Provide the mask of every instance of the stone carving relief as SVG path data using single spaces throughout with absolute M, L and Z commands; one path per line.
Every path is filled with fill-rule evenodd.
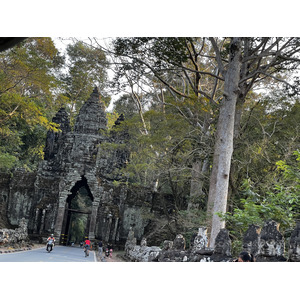
M 265 223 L 261 231 L 260 237 L 258 245 L 259 245 L 258 254 L 256 261 L 260 262 L 277 261 L 283 261 L 287 260 L 283 257 L 284 251 L 284 240 L 283 236 L 279 231 L 279 224 L 272 220 L 265 222 Z

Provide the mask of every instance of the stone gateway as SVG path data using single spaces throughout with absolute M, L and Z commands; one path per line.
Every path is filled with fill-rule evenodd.
M 106 147 L 111 143 L 125 145 L 127 135 L 123 132 L 111 130 L 107 133 L 107 120 L 104 105 L 101 100 L 97 87 L 82 107 L 77 117 L 73 132 L 71 128 L 68 115 L 65 109 L 61 108 L 52 120 L 59 125 L 59 131 L 49 131 L 47 134 L 44 159 L 37 172 L 32 173 L 17 169 L 9 179 L 6 175 L 0 176 L 0 205 L 4 208 L 1 212 L 0 220 L 3 224 L 16 228 L 24 217 L 28 223 L 28 231 L 31 238 L 38 237 L 44 237 L 53 232 L 59 243 L 64 245 L 74 242 L 78 243 L 87 236 L 91 239 L 101 239 L 105 242 L 125 244 L 130 229 L 133 225 L 135 234 L 140 240 L 143 235 L 147 223 L 141 216 L 141 211 L 151 207 L 150 203 L 152 194 L 145 191 L 137 193 L 131 192 L 129 194 L 125 184 L 116 186 L 112 183 L 119 178 L 116 170 L 124 166 L 128 159 L 128 154 L 126 150 Z M 121 115 L 114 125 L 115 129 L 125 118 Z

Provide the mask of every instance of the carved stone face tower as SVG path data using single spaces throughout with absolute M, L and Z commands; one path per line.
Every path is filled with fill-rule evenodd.
M 119 169 L 125 167 L 129 156 L 126 144 L 128 136 L 126 129 L 116 130 L 124 118 L 120 116 L 112 130 L 107 132 L 107 122 L 104 103 L 103 105 L 96 87 L 82 107 L 76 119 L 73 131 L 70 125 L 68 114 L 65 109 L 61 108 L 52 120 L 59 125 L 59 131 L 49 131 L 47 135 L 44 159 L 36 173 L 27 175 L 26 187 L 20 185 L 21 180 L 15 173 L 12 182 L 6 181 L 4 193 L 9 200 L 7 218 L 11 224 L 17 224 L 23 216 L 28 220 L 28 231 L 32 238 L 46 237 L 52 232 L 61 244 L 67 244 L 71 242 L 77 242 L 87 236 L 91 239 L 101 239 L 105 242 L 120 243 L 126 239 L 131 222 L 137 224 L 135 231 L 138 237 L 142 237 L 146 223 L 141 216 L 141 208 L 146 197 L 127 193 L 127 187 L 124 183 L 117 186 L 113 183 L 120 178 Z M 152 194 L 146 192 L 147 201 L 151 200 Z M 120 148 L 114 145 L 123 144 Z M 16 182 L 20 188 L 16 190 Z M 17 192 L 11 193 L 14 189 Z M 109 147 L 112 143 L 114 147 Z M 134 197 L 134 201 L 130 197 Z
M 61 243 L 67 243 L 71 220 L 75 218 L 75 214 L 85 214 L 86 228 L 84 235 L 94 239 L 97 212 L 100 202 L 101 195 L 103 192 L 103 187 L 99 185 L 99 181 L 96 175 L 96 161 L 100 144 L 107 138 L 102 134 L 106 129 L 107 122 L 104 104 L 101 102 L 99 93 L 97 88 L 95 88 L 89 98 L 83 105 L 77 117 L 74 128 L 74 132 L 71 131 L 66 111 L 62 108 L 52 120 L 60 125 L 61 132 L 48 132 L 45 150 L 45 160 L 42 165 L 36 184 L 37 188 L 37 201 L 40 206 L 44 208 L 42 212 L 37 209 L 36 223 L 43 223 L 36 227 L 36 231 L 41 232 L 46 229 L 54 231 L 55 235 L 60 238 Z M 82 200 L 82 203 L 89 203 L 89 207 L 82 209 L 78 209 L 78 200 L 86 196 L 86 200 Z M 51 180 L 50 186 L 52 191 L 47 191 L 44 186 L 43 182 Z M 52 224 L 45 224 L 47 218 L 52 220 Z M 50 210 L 45 209 L 45 204 Z
M 99 93 L 97 88 L 95 88 L 89 99 L 82 106 L 76 120 L 73 134 L 69 136 L 65 144 L 65 153 L 69 150 L 67 155 L 62 156 L 63 163 L 68 166 L 66 176 L 61 179 L 58 211 L 57 218 L 55 225 L 55 230 L 56 234 L 61 236 L 61 240 L 65 243 L 69 236 L 70 221 L 75 213 L 85 213 L 82 211 L 73 209 L 72 200 L 82 191 L 90 200 L 91 205 L 88 209 L 86 224 L 85 236 L 89 236 L 91 239 L 95 238 L 95 229 L 97 212 L 100 202 L 101 194 L 104 189 L 100 186 L 96 177 L 96 160 L 98 148 L 105 138 L 99 130 L 106 130 L 106 126 L 107 122 L 104 105 L 101 101 Z
M 96 87 L 88 100 L 83 105 L 76 120 L 74 131 L 76 133 L 83 134 L 98 135 L 100 129 L 106 130 L 107 120 L 106 115 L 103 103 L 100 101 L 98 88 Z

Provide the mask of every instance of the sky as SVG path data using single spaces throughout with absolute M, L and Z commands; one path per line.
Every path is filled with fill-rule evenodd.
M 10 1 L 2 1 L 1 6 L 2 13 L 0 21 L 1 28 L 5 35 L 10 32 L 12 36 L 91 36 L 106 37 L 129 36 L 276 36 L 299 36 L 298 11 L 296 1 L 288 0 L 279 3 L 271 0 L 256 0 L 248 1 L 232 0 L 196 1 L 188 0 L 181 2 L 166 0 L 153 0 L 149 2 L 143 2 L 136 0 L 127 0 L 103 1 L 89 0 L 84 3 L 77 0 L 69 1 L 53 0 L 49 3 L 36 0 L 30 0 L 24 1 L 12 0 Z
M 58 37 L 51 37 L 57 49 L 63 54 L 66 50 L 67 44 L 72 43 L 70 39 L 71 38 Z M 109 105 L 106 109 L 107 112 L 111 112 L 113 111 L 114 101 L 118 99 L 119 98 L 121 94 L 112 94 L 110 95 L 112 100 Z M 97 39 L 98 43 L 102 46 L 106 48 L 111 38 L 102 37 L 98 38 Z M 90 41 L 88 37 L 80 37 L 76 36 L 77 39 L 80 40 L 90 43 Z M 109 69 L 108 68 L 107 72 L 109 79 L 113 79 L 113 72 Z

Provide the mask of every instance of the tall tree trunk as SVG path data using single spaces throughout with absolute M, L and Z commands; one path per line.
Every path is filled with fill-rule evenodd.
M 208 203 L 208 216 L 211 216 L 209 225 L 210 233 L 210 247 L 214 247 L 216 237 L 220 230 L 225 227 L 225 222 L 220 219 L 217 213 L 226 213 L 230 168 L 233 149 L 234 124 L 235 120 L 235 112 L 238 95 L 238 85 L 240 77 L 241 65 L 241 38 L 233 38 L 230 45 L 230 59 L 227 71 L 226 71 L 224 87 L 224 97 L 221 105 L 217 128 L 214 152 L 212 173 L 211 176 Z

